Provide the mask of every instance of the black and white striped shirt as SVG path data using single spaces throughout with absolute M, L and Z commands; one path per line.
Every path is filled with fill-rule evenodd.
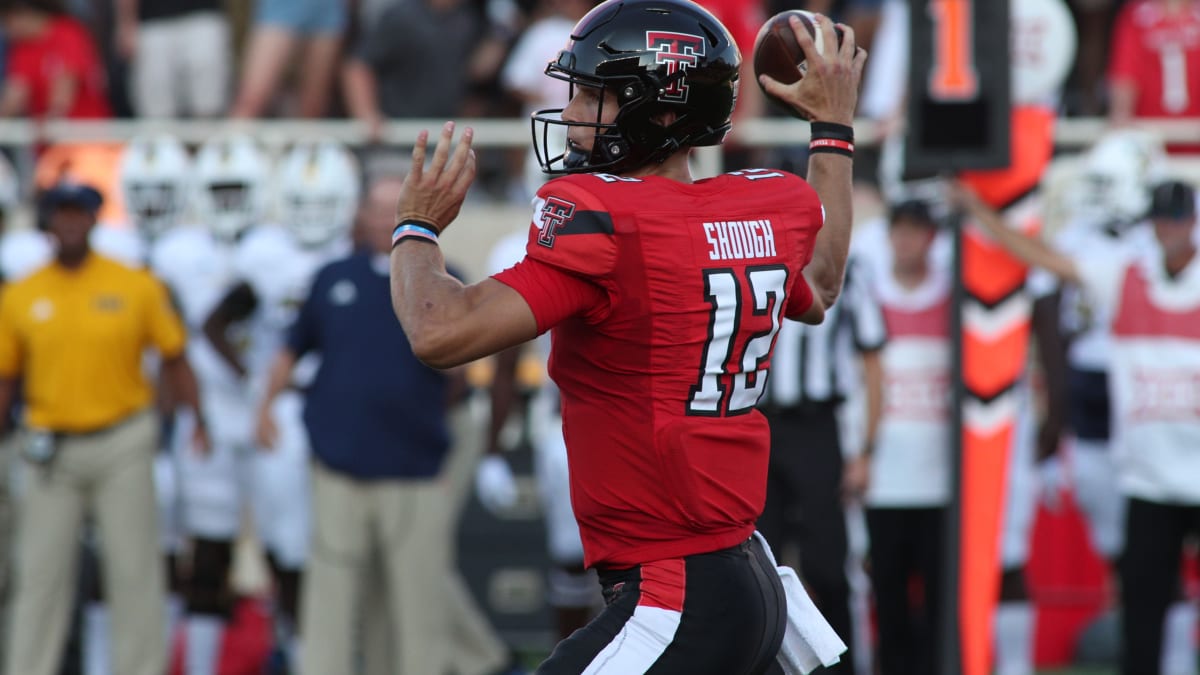
M 864 277 L 871 272 L 866 265 L 852 261 L 848 263 L 842 292 L 833 307 L 828 310 L 822 323 L 814 326 L 786 319 L 780 330 L 774 352 L 765 401 L 772 408 L 785 409 L 809 403 L 838 403 L 850 396 L 862 381 L 855 358 L 858 353 L 879 350 L 886 340 L 886 327 L 880 305 L 870 292 L 870 285 Z

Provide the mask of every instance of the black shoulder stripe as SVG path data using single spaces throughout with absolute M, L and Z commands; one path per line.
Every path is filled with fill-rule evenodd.
M 612 217 L 607 211 L 577 211 L 572 218 L 565 222 L 558 232 L 559 235 L 594 234 L 601 234 L 612 235 L 614 231 Z

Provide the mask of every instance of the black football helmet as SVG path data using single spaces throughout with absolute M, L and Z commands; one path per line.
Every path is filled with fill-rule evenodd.
M 574 28 L 568 46 L 546 67 L 546 75 L 569 82 L 572 98 L 578 86 L 608 89 L 616 95 L 619 107 L 613 124 L 601 124 L 602 105 L 594 123 L 568 122 L 561 119 L 563 108 L 540 110 L 532 118 L 533 145 L 543 171 L 550 174 L 594 172 L 620 173 L 663 160 L 680 148 L 721 144 L 731 127 L 731 116 L 737 96 L 740 51 L 726 28 L 707 10 L 689 0 L 607 0 L 590 11 Z M 595 141 L 591 153 L 570 147 L 550 148 L 553 126 L 581 126 L 595 128 Z M 664 111 L 676 112 L 676 120 L 665 127 L 652 119 Z

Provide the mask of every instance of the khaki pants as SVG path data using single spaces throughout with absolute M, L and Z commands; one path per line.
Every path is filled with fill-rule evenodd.
M 113 641 L 112 672 L 124 675 L 161 675 L 166 669 L 164 572 L 158 547 L 157 511 L 152 478 L 152 465 L 158 427 L 152 414 L 142 413 L 105 432 L 89 436 L 61 439 L 56 456 L 47 467 L 22 462 L 26 476 L 17 508 L 17 536 L 14 597 L 6 672 L 12 675 L 53 675 L 58 672 L 77 581 L 80 531 L 85 515 L 90 514 L 99 527 L 104 585 L 111 612 Z
M 450 616 L 445 599 L 444 578 L 449 568 L 448 547 L 444 540 L 454 534 L 445 486 L 437 480 L 357 482 L 314 463 L 313 472 L 313 540 L 301 600 L 302 672 L 314 675 L 352 673 L 365 596 L 385 597 L 389 611 L 391 673 L 436 675 L 445 672 L 449 658 L 444 640 L 450 629 Z M 377 568 L 382 574 L 382 579 L 371 576 Z
M 147 21 L 139 24 L 136 53 L 131 70 L 130 90 L 138 116 L 156 118 L 187 117 L 213 117 L 224 114 L 228 108 L 232 72 L 230 26 L 223 13 L 215 11 L 201 11 L 174 18 Z
M 481 406 L 462 405 L 450 412 L 449 421 L 455 444 L 445 459 L 439 481 L 447 491 L 449 536 L 435 540 L 431 545 L 446 545 L 446 559 L 451 562 L 443 575 L 446 595 L 444 599 L 449 617 L 449 630 L 442 638 L 449 655 L 449 671 L 458 675 L 484 675 L 498 671 L 508 663 L 509 652 L 476 602 L 457 566 L 457 525 L 473 488 L 475 470 L 483 450 Z M 389 653 L 390 634 L 388 630 L 387 609 L 379 595 L 368 595 L 364 631 L 364 675 L 393 675 Z M 489 403 L 486 399 L 470 403 Z

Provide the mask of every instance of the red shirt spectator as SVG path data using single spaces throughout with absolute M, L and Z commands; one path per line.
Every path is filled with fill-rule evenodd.
M 759 29 L 767 19 L 761 3 L 754 0 L 697 0 L 700 4 L 714 14 L 729 31 L 738 47 L 743 59 L 738 101 L 734 113 L 734 122 L 761 116 L 765 104 L 757 85 L 752 63 L 753 48 Z M 736 144 L 736 124 L 732 140 Z
M 1200 118 L 1200 3 L 1193 0 L 1139 0 L 1126 6 L 1118 16 L 1114 29 L 1109 76 L 1112 88 L 1111 114 L 1114 121 L 1121 123 L 1133 118 L 1159 117 Z
M 101 118 L 112 116 L 107 96 L 104 66 L 90 34 L 80 22 L 66 15 L 50 13 L 36 7 L 34 3 L 15 2 L 0 12 L 5 30 L 12 39 L 0 112 L 6 115 L 26 115 L 34 117 Z

